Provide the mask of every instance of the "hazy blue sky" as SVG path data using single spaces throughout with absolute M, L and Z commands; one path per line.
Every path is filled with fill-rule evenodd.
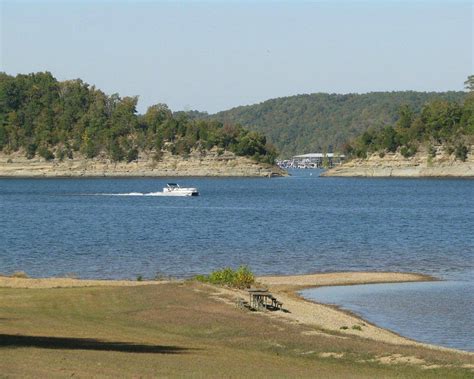
M 313 2 L 291 1 L 283 2 L 217 1 L 207 2 L 185 1 L 176 2 L 134 1 L 51 1 L 47 2 L 3 1 L 1 11 L 0 70 L 12 74 L 49 70 L 60 80 L 79 78 L 110 93 L 118 92 L 121 96 L 140 95 L 139 109 L 142 113 L 150 104 L 165 102 L 174 110 L 195 109 L 213 112 L 240 105 L 255 103 L 271 98 L 303 93 L 324 92 L 348 93 L 387 90 L 418 90 L 425 91 L 462 90 L 465 78 L 473 72 L 473 7 L 471 1 L 382 1 L 348 1 Z

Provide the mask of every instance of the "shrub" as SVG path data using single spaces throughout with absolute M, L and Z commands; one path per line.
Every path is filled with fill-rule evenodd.
M 352 328 L 354 330 L 362 331 L 360 330 L 362 330 L 361 326 L 357 325 L 353 325 Z
M 18 272 L 14 272 L 11 276 L 11 277 L 16 278 L 29 278 L 29 276 L 23 271 L 16 271 Z
M 156 150 L 152 157 L 152 158 L 154 162 L 158 162 L 162 160 L 163 156 L 163 152 L 160 150 Z
M 255 281 L 255 276 L 247 266 L 240 266 L 235 272 L 232 268 L 226 267 L 220 270 L 213 271 L 210 275 L 198 275 L 194 277 L 194 279 L 202 282 L 220 285 L 225 285 L 238 288 L 247 288 L 251 286 Z
M 40 147 L 38 150 L 38 154 L 42 157 L 48 161 L 52 160 L 54 159 L 54 155 L 48 148 L 44 147 Z
M 455 150 L 452 146 L 449 145 L 445 147 L 445 152 L 446 150 L 447 155 L 449 155 L 453 154 Z
M 62 162 L 66 156 L 67 151 L 63 149 L 59 149 L 56 153 L 58 160 Z
M 412 157 L 412 156 L 416 154 L 417 150 L 416 147 L 410 146 L 403 146 L 400 150 L 401 155 L 406 158 Z
M 464 162 L 467 159 L 468 149 L 465 145 L 461 144 L 458 144 L 455 149 L 455 153 L 456 159 L 458 159 Z
M 129 163 L 133 161 L 138 159 L 138 154 L 139 156 L 138 150 L 137 148 L 133 148 L 129 150 L 127 154 L 127 162 Z
M 430 144 L 428 147 L 428 157 L 433 158 L 435 158 L 437 150 L 436 149 L 433 145 Z
M 249 288 L 255 281 L 255 276 L 247 266 L 240 266 L 235 273 L 234 282 L 234 286 L 238 287 L 239 288 Z
M 26 155 L 27 159 L 33 159 L 35 156 L 37 148 L 37 145 L 34 143 L 29 143 L 26 149 Z

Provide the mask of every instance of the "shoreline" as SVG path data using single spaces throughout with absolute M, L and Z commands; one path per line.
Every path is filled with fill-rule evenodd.
M 334 305 L 319 303 L 302 297 L 298 292 L 304 289 L 331 286 L 344 286 L 370 284 L 438 281 L 439 279 L 429 275 L 413 273 L 389 272 L 332 272 L 301 275 L 273 276 L 262 276 L 256 278 L 257 284 L 265 286 L 281 301 L 286 312 L 258 312 L 262 316 L 284 320 L 291 323 L 303 324 L 312 328 L 310 334 L 321 335 L 328 338 L 343 339 L 357 337 L 395 345 L 421 347 L 473 356 L 472 352 L 420 342 L 398 334 L 390 330 L 378 326 L 364 319 L 358 315 Z M 0 276 L 0 288 L 32 289 L 127 286 L 128 287 L 145 286 L 184 282 L 186 280 L 146 280 L 142 281 L 122 280 L 97 280 L 66 278 L 24 278 Z M 249 296 L 247 291 L 223 287 L 212 286 L 217 293 L 221 300 L 232 299 L 231 304 L 235 304 L 236 299 Z
M 415 273 L 389 272 L 333 272 L 331 273 L 323 273 L 300 275 L 276 276 L 264 276 L 256 278 L 260 283 L 266 285 L 270 291 L 285 303 L 289 304 L 297 312 L 286 313 L 282 316 L 293 321 L 319 328 L 313 333 L 318 334 L 338 333 L 395 345 L 421 347 L 436 350 L 457 353 L 474 357 L 474 352 L 418 341 L 402 335 L 373 323 L 355 313 L 336 305 L 317 302 L 303 297 L 299 292 L 305 289 L 322 287 L 343 286 L 374 284 L 390 284 L 416 282 L 422 282 L 443 281 L 430 275 Z M 351 326 L 358 325 L 363 330 L 352 329 Z M 348 326 L 343 331 L 340 326 Z
M 444 154 L 438 154 L 434 157 L 429 157 L 427 151 L 421 151 L 415 155 L 407 158 L 398 153 L 386 153 L 384 157 L 381 157 L 377 154 L 373 154 L 365 159 L 359 158 L 353 159 L 322 173 L 321 177 L 343 177 L 394 178 L 459 178 L 474 179 L 474 153 L 469 153 L 465 161 L 456 160 L 454 156 L 448 156 Z
M 258 278 L 259 282 L 267 286 L 271 292 L 282 298 L 296 310 L 292 319 L 315 326 L 325 331 L 340 333 L 397 345 L 403 345 L 416 346 L 439 350 L 468 354 L 472 353 L 457 349 L 450 348 L 438 345 L 420 342 L 401 335 L 393 331 L 374 324 L 354 313 L 335 305 L 321 303 L 302 297 L 299 292 L 304 289 L 335 286 L 348 286 L 355 285 L 401 283 L 438 281 L 439 279 L 429 275 L 414 273 L 388 272 L 334 272 L 315 274 L 280 276 L 264 276 Z M 359 327 L 363 330 L 351 329 L 354 325 Z M 348 329 L 340 329 L 346 325 Z
M 28 159 L 19 152 L 8 155 L 0 152 L 0 178 L 130 178 L 191 177 L 272 177 L 287 176 L 286 172 L 275 165 L 258 162 L 248 157 L 239 156 L 227 151 L 219 153 L 216 149 L 205 153 L 193 152 L 186 158 L 166 152 L 160 160 L 156 161 L 147 155 L 142 155 L 136 160 L 129 162 L 122 161 L 115 162 L 105 158 L 85 158 L 79 154 L 74 159 L 56 160 L 48 161 L 39 157 Z

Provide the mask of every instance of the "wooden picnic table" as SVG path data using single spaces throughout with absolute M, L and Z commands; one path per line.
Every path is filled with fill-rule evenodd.
M 280 305 L 280 309 L 282 303 L 278 302 L 276 298 L 266 289 L 258 288 L 248 289 L 249 295 L 249 300 L 250 306 L 256 309 L 267 309 L 267 306 L 270 305 L 276 308 Z

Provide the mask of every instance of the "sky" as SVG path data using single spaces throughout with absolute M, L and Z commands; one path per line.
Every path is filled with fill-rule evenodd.
M 317 92 L 342 93 L 406 90 L 429 91 L 461 90 L 468 75 L 473 74 L 473 1 L 398 1 L 394 0 L 364 1 L 182 1 L 16 1 L 0 0 L 0 70 L 12 75 L 49 70 L 59 81 L 79 78 L 109 94 L 118 93 L 122 96 L 139 96 L 138 110 L 141 114 L 152 104 L 165 103 L 174 111 L 195 109 L 212 113 L 237 106 L 257 103 L 271 98 Z

